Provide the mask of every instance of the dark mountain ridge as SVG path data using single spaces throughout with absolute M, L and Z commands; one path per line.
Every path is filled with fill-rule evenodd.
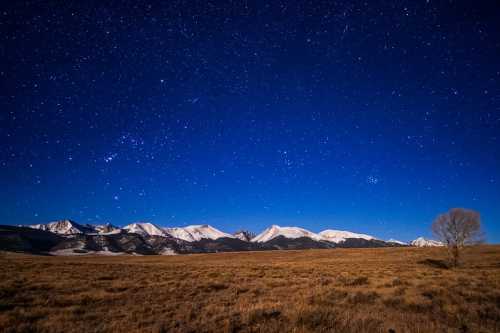
M 317 249 L 360 247 L 387 247 L 400 245 L 375 239 L 348 238 L 338 243 L 306 237 L 289 238 L 279 235 L 265 242 L 250 241 L 251 234 L 245 232 L 244 237 L 234 237 L 230 235 L 213 239 L 207 238 L 191 241 L 175 238 L 168 234 L 156 235 L 150 235 L 131 232 L 109 225 L 105 225 L 98 229 L 94 226 L 82 225 L 70 220 L 64 220 L 45 225 L 36 225 L 35 228 L 19 226 L 0 225 L 0 250 L 38 254 L 68 255 L 77 254 L 101 254 L 105 255 L 124 254 L 137 254 L 141 255 L 205 253 L 245 251 Z

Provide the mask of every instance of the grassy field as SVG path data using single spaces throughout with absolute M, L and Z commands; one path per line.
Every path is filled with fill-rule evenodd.
M 0 332 L 285 332 L 500 332 L 500 246 L 485 246 L 468 250 L 463 267 L 456 269 L 443 268 L 443 249 L 406 248 L 346 249 L 231 253 L 172 256 L 44 257 L 2 253 L 0 257 Z

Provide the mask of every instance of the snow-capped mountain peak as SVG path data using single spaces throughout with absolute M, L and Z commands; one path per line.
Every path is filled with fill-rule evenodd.
M 64 235 L 79 234 L 86 233 L 92 231 L 91 227 L 81 225 L 69 219 L 64 219 L 66 220 L 61 220 L 52 222 L 45 224 L 41 224 L 29 225 L 30 228 L 48 231 L 58 234 Z
M 210 239 L 214 240 L 220 238 L 226 237 L 231 238 L 235 238 L 235 236 L 229 234 L 221 231 L 209 225 L 192 225 L 184 227 L 171 227 L 163 228 L 164 232 L 172 237 L 180 239 L 189 242 L 198 241 L 202 239 Z
M 229 234 L 221 231 L 209 225 L 193 225 L 182 228 L 190 233 L 194 240 L 200 240 L 204 238 L 213 240 L 224 237 L 231 238 L 235 238 L 235 236 Z
M 166 234 L 164 230 L 157 226 L 151 223 L 147 222 L 140 222 L 136 223 L 133 223 L 126 226 L 123 229 L 130 233 L 134 233 L 139 234 L 143 236 L 165 236 Z
M 121 231 L 121 229 L 109 223 L 105 223 L 107 224 L 98 225 L 94 225 L 92 226 L 96 233 L 101 234 L 111 234 L 120 233 Z
M 409 243 L 410 244 L 394 239 L 390 239 L 387 241 L 382 241 L 370 235 L 338 230 L 325 230 L 319 233 L 315 233 L 299 227 L 282 227 L 278 225 L 272 225 L 256 236 L 252 233 L 247 231 L 241 230 L 232 235 L 217 229 L 207 224 L 193 225 L 182 227 L 160 227 L 152 223 L 146 222 L 141 222 L 133 223 L 121 228 L 108 224 L 98 225 L 80 224 L 68 219 L 56 221 L 45 224 L 41 224 L 27 225 L 31 228 L 50 232 L 64 236 L 70 236 L 71 240 L 79 234 L 96 235 L 107 235 L 125 233 L 133 233 L 138 234 L 147 238 L 150 236 L 159 236 L 167 238 L 174 238 L 178 240 L 178 245 L 180 241 L 193 242 L 204 239 L 216 240 L 222 238 L 234 238 L 255 243 L 264 243 L 281 236 L 288 239 L 308 238 L 314 241 L 336 243 L 336 246 L 368 246 L 370 242 L 374 242 L 378 245 L 386 243 L 389 247 L 391 243 L 401 245 L 408 245 L 420 247 L 435 246 L 443 246 L 444 244 L 440 242 L 420 237 Z
M 443 246 L 445 245 L 441 242 L 434 240 L 426 239 L 423 237 L 418 237 L 418 238 L 410 242 L 411 247 L 412 246 L 421 247 L 430 247 L 439 246 Z
M 252 241 L 250 240 L 256 236 L 254 233 L 246 230 L 241 230 L 234 233 L 234 236 L 239 239 L 247 242 Z
M 190 232 L 181 227 L 167 227 L 162 229 L 169 235 L 175 238 L 190 242 L 195 241 L 193 237 Z
M 279 236 L 284 236 L 285 238 L 289 238 L 293 239 L 295 238 L 306 237 L 310 238 L 314 240 L 323 240 L 321 236 L 305 229 L 297 227 L 281 227 L 277 225 L 273 225 L 266 229 L 261 233 L 255 237 L 250 241 L 255 242 L 266 242 Z
M 318 235 L 324 239 L 330 242 L 337 243 L 343 242 L 348 238 L 358 238 L 368 240 L 372 240 L 377 239 L 374 237 L 369 235 L 356 233 L 348 231 L 336 230 L 327 229 L 319 233 Z
M 392 238 L 386 241 L 389 243 L 394 243 L 400 245 L 408 245 L 408 243 L 401 241 L 400 241 Z

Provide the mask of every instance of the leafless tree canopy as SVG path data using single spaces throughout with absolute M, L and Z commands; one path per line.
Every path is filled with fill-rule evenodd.
M 454 208 L 446 213 L 439 215 L 434 222 L 432 226 L 432 230 L 436 237 L 448 247 L 451 256 L 455 265 L 457 265 L 461 249 L 465 246 L 478 244 L 484 241 L 484 235 L 481 229 L 480 214 L 476 211 L 460 208 Z
M 447 245 L 455 245 L 462 246 L 475 244 L 483 240 L 483 235 L 481 231 L 480 216 L 478 212 L 461 208 L 453 208 L 447 213 L 439 215 L 433 224 L 432 229 L 434 233 L 441 241 Z

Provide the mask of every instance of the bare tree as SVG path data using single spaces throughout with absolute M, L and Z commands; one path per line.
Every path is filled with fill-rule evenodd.
M 478 244 L 484 242 L 484 235 L 481 229 L 480 214 L 475 211 L 462 208 L 453 208 L 447 212 L 438 216 L 432 225 L 432 230 L 434 234 L 447 248 L 453 264 L 455 266 L 459 265 L 459 261 L 462 250 L 465 246 Z

